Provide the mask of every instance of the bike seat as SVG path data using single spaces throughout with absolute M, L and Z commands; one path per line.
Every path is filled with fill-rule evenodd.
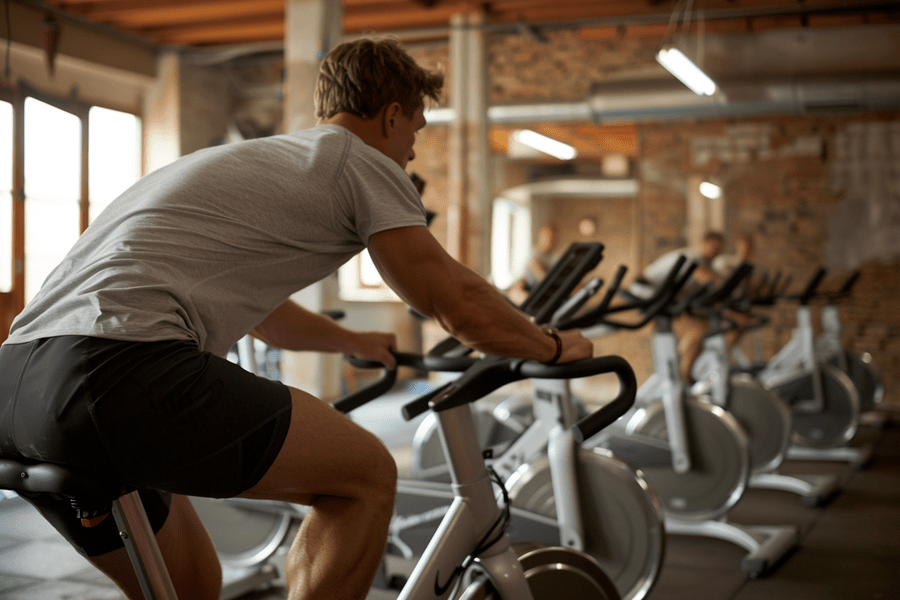
M 61 495 L 72 500 L 72 505 L 77 511 L 77 518 L 89 520 L 108 513 L 112 502 L 136 489 L 112 477 L 100 478 L 85 474 L 77 469 L 54 463 L 44 462 L 20 458 L 0 458 L 0 489 L 8 489 L 25 496 L 46 493 Z

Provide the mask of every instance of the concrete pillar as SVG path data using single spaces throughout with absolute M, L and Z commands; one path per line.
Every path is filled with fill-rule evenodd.
M 340 42 L 342 34 L 342 4 L 329 0 L 287 0 L 285 16 L 285 66 L 283 126 L 285 133 L 316 126 L 313 95 L 318 67 L 325 53 Z M 286 353 L 281 364 L 284 383 L 304 390 L 320 398 L 331 399 L 339 395 L 340 375 L 340 357 L 328 357 L 314 353 Z M 336 282 L 329 279 L 296 293 L 293 299 L 309 310 L 318 311 L 333 306 L 336 295 Z
M 181 156 L 180 59 L 176 52 L 165 52 L 158 59 L 157 70 L 158 74 L 156 82 L 148 91 L 145 97 L 143 111 L 144 144 L 143 153 L 143 172 L 146 174 L 171 163 Z
M 325 0 L 287 0 L 285 16 L 285 77 L 283 90 L 284 98 L 284 131 L 290 132 L 315 126 L 313 95 L 318 67 L 325 53 L 340 42 L 342 34 L 342 3 Z
M 448 237 L 448 251 L 459 260 L 480 274 L 487 275 L 490 268 L 491 198 L 487 112 L 487 51 L 486 34 L 482 26 L 486 22 L 484 13 L 461 13 L 451 17 L 450 60 L 452 66 L 451 105 L 455 113 L 455 118 L 450 127 L 449 148 L 450 215 Z

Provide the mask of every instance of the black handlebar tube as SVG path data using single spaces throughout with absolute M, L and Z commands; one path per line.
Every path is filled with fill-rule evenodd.
M 826 269 L 820 267 L 815 273 L 807 285 L 803 292 L 802 292 L 795 298 L 803 305 L 809 304 L 810 300 L 815 296 L 816 290 L 824 278 L 827 272 Z
M 575 435 L 579 442 L 592 436 L 627 412 L 634 403 L 637 390 L 637 383 L 633 370 L 627 361 L 617 356 L 605 356 L 568 363 L 552 365 L 529 360 L 497 357 L 478 359 L 465 358 L 445 359 L 402 353 L 397 353 L 397 364 L 422 369 L 457 371 L 464 368 L 464 372 L 457 381 L 447 384 L 406 405 L 403 409 L 403 415 L 408 421 L 429 408 L 439 411 L 475 401 L 509 383 L 528 378 L 553 379 L 568 379 L 610 373 L 619 377 L 620 389 L 615 398 L 593 413 L 579 420 L 575 427 Z M 335 408 L 345 413 L 383 394 L 392 386 L 396 376 L 396 369 L 385 369 L 381 378 L 376 383 L 334 403 Z M 384 366 L 374 362 L 348 358 L 352 364 L 363 368 Z
M 666 294 L 661 297 L 656 303 L 645 311 L 646 315 L 641 327 L 657 316 L 661 314 L 672 316 L 679 314 L 684 311 L 689 303 L 695 298 L 708 289 L 706 286 L 699 286 L 682 298 L 678 300 L 677 296 L 687 285 L 698 265 L 694 260 L 683 272 L 683 273 L 670 283 Z
M 575 425 L 575 438 L 580 443 L 591 437 L 626 413 L 634 405 L 637 389 L 637 381 L 631 365 L 624 359 L 618 356 L 606 356 L 560 365 L 546 365 L 529 361 L 523 365 L 522 372 L 526 377 L 547 379 L 566 378 L 574 378 L 609 373 L 617 376 L 620 384 L 619 392 L 613 400 L 578 421 Z
M 690 265 L 681 278 L 679 272 L 686 261 L 685 256 L 680 256 L 662 284 L 658 286 L 652 295 L 645 299 L 638 299 L 615 306 L 609 306 L 612 296 L 617 291 L 625 272 L 622 266 L 617 273 L 610 290 L 599 306 L 585 314 L 560 325 L 560 329 L 581 329 L 599 325 L 605 325 L 619 329 L 639 329 L 645 326 L 660 311 L 670 302 L 672 298 L 681 288 L 693 272 L 697 265 Z M 644 317 L 636 323 L 628 323 L 611 320 L 607 316 L 618 312 L 636 309 L 644 311 Z
M 849 295 L 861 275 L 861 271 L 857 269 L 858 270 L 853 271 L 839 290 L 833 294 L 838 297 L 843 297 Z
M 742 262 L 732 270 L 721 283 L 706 294 L 694 300 L 693 304 L 696 306 L 709 306 L 726 301 L 734 292 L 737 288 L 753 270 L 753 266 L 746 262 Z
M 396 381 L 397 375 L 397 369 L 383 369 L 382 375 L 372 384 L 361 389 L 356 392 L 346 395 L 332 404 L 333 407 L 340 412 L 345 414 L 385 394 L 392 388 Z M 384 368 L 380 363 L 374 363 L 379 367 Z
M 851 273 L 839 289 L 829 292 L 821 292 L 817 295 L 825 299 L 826 302 L 833 303 L 850 295 L 854 286 L 861 275 L 861 271 L 857 269 L 852 272 Z
M 596 277 L 590 280 L 584 285 L 554 312 L 549 322 L 551 326 L 556 326 L 560 323 L 572 318 L 582 307 L 586 302 L 596 294 L 603 285 L 603 279 Z
M 486 359 L 464 373 L 460 379 L 450 385 L 432 400 L 431 409 L 438 412 L 473 402 L 510 383 L 527 378 L 548 379 L 568 379 L 608 373 L 614 374 L 619 378 L 620 388 L 616 397 L 598 410 L 578 421 L 575 426 L 576 440 L 582 442 L 612 423 L 630 409 L 634 403 L 637 390 L 637 382 L 630 364 L 619 356 L 604 356 L 564 364 L 548 365 L 538 362 L 519 359 L 497 358 Z
M 368 361 L 349 356 L 344 357 L 352 365 L 358 368 L 383 369 L 383 372 L 375 382 L 353 393 L 347 395 L 331 404 L 334 408 L 345 414 L 377 398 L 386 393 L 393 387 L 397 376 L 396 369 L 386 369 L 380 362 Z M 443 357 L 423 356 L 405 353 L 396 353 L 397 366 L 405 366 L 426 371 L 463 372 L 476 363 L 479 359 L 463 357 Z
M 614 297 L 620 287 L 628 268 L 624 265 L 620 265 L 615 273 L 614 278 L 609 288 L 597 308 L 598 313 L 605 313 L 607 312 Z

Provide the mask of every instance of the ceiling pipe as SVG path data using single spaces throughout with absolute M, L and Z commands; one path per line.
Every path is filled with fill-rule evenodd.
M 507 105 L 496 105 L 488 108 L 488 121 L 494 124 L 509 124 L 559 122 L 632 122 L 678 120 L 689 118 L 743 117 L 776 114 L 800 115 L 892 109 L 900 108 L 900 73 L 875 77 L 846 79 L 790 80 L 722 82 L 722 94 L 711 96 L 697 96 L 678 82 L 658 81 L 619 83 L 598 86 L 586 101 Z M 430 124 L 450 123 L 454 114 L 450 107 L 426 111 L 426 118 Z

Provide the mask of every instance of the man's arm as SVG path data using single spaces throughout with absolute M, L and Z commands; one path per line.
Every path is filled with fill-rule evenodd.
M 449 333 L 465 344 L 485 353 L 544 361 L 550 361 L 556 353 L 556 342 L 528 320 L 526 316 L 515 308 L 490 284 L 477 274 L 452 258 L 424 226 L 392 229 L 374 234 L 368 243 L 372 259 L 387 284 L 412 308 L 434 319 Z M 559 333 L 562 343 L 562 352 L 559 362 L 568 362 L 593 356 L 593 344 L 575 331 Z
M 288 300 L 274 311 L 261 323 L 251 331 L 251 335 L 270 345 L 288 350 L 301 351 L 338 352 L 352 355 L 363 359 L 377 361 L 392 368 L 396 363 L 390 351 L 396 350 L 396 337 L 393 333 L 371 332 L 358 332 L 346 329 L 327 316 L 306 309 L 292 301 Z

